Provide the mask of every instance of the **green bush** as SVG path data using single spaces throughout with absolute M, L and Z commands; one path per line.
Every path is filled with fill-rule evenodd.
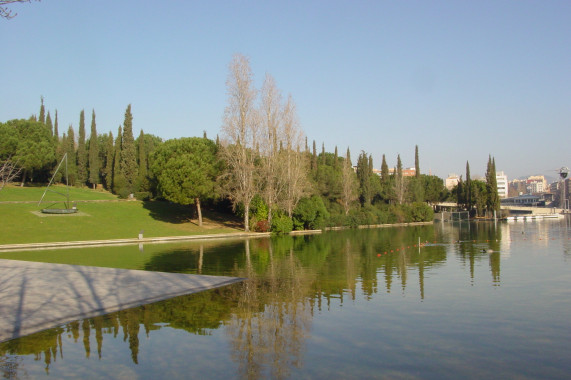
M 271 231 L 277 234 L 287 234 L 293 230 L 293 220 L 286 215 L 280 214 L 276 214 L 278 215 L 273 216 L 272 221 Z
M 301 199 L 294 211 L 293 215 L 295 227 L 303 226 L 303 229 L 321 229 L 325 227 L 329 221 L 330 215 L 321 198 L 321 197 L 314 195 L 310 198 L 305 198 Z
M 146 191 L 142 191 L 138 192 L 134 192 L 136 193 L 134 195 L 137 200 L 143 201 L 147 201 L 151 199 L 151 193 Z

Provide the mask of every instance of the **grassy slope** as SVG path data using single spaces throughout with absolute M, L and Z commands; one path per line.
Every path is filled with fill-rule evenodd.
M 107 199 L 111 202 L 78 203 L 79 215 L 52 215 L 38 214 L 39 209 L 50 205 L 37 206 L 37 203 L 0 203 L 0 244 L 111 239 L 122 238 L 136 238 L 142 229 L 145 237 L 189 235 L 236 232 L 235 224 L 222 221 L 219 215 L 205 212 L 205 226 L 201 228 L 197 226 L 195 221 L 190 221 L 191 207 L 184 207 L 163 202 L 113 201 L 117 197 L 105 192 L 73 188 L 72 200 L 96 200 Z M 0 192 L 0 201 L 38 201 L 45 188 L 26 188 L 8 187 Z M 62 207 L 61 204 L 53 207 Z

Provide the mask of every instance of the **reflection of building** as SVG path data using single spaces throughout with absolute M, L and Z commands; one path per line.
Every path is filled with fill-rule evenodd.
M 496 173 L 496 178 L 498 194 L 500 198 L 507 198 L 508 196 L 508 182 L 507 175 L 502 171 Z
M 457 175 L 453 173 L 452 173 L 446 178 L 445 182 L 445 186 L 448 190 L 452 190 L 458 184 L 460 180 L 460 177 Z

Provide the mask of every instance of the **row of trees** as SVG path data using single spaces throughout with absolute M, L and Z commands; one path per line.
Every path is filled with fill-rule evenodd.
M 126 107 L 124 125 L 119 127 L 116 140 L 111 133 L 97 134 L 95 110 L 92 112 L 90 137 L 86 139 L 85 112 L 80 111 L 77 138 L 74 128 L 70 125 L 65 133 L 59 135 L 58 115 L 56 110 L 53 123 L 49 110 L 46 114 L 42 98 L 39 116 L 33 116 L 28 119 L 11 120 L 5 123 L 0 123 L 0 162 L 6 167 L 17 168 L 21 174 L 19 178 L 23 187 L 26 181 L 44 183 L 51 178 L 59 162 L 66 153 L 68 158 L 67 177 L 61 172 L 56 175 L 55 180 L 77 186 L 90 186 L 94 188 L 101 186 L 108 190 L 125 197 L 129 194 L 137 192 L 150 193 L 152 189 L 148 176 L 148 157 L 162 141 L 159 137 L 141 133 L 136 141 L 133 136 L 131 106 Z
M 333 153 L 326 152 L 323 144 L 319 155 L 314 140 L 312 152 L 300 126 L 292 96 L 283 97 L 273 78 L 267 74 L 260 90 L 255 87 L 248 58 L 237 54 L 230 63 L 227 84 L 228 103 L 225 110 L 221 137 L 211 141 L 207 136 L 175 139 L 164 142 L 158 137 L 142 133 L 135 140 L 133 134 L 133 118 L 130 105 L 126 108 L 124 120 L 115 138 L 111 132 L 98 135 L 95 111 L 92 110 L 90 136 L 86 138 L 85 111 L 80 111 L 77 137 L 72 125 L 60 137 L 57 110 L 53 123 L 50 112 L 45 110 L 42 98 L 39 115 L 25 120 L 13 120 L 0 124 L 0 160 L 22 169 L 21 182 L 47 182 L 65 153 L 68 158 L 68 184 L 78 186 L 102 187 L 124 198 L 131 194 L 140 199 L 159 198 L 185 205 L 196 204 L 199 224 L 202 220 L 201 204 L 205 202 L 221 209 L 229 199 L 235 212 L 242 217 L 245 229 L 287 231 L 293 228 L 321 228 L 327 225 L 351 225 L 430 220 L 432 216 L 429 204 L 449 197 L 441 178 L 420 174 L 418 145 L 415 149 L 416 176 L 404 177 L 400 155 L 391 175 L 384 154 L 380 173 L 374 172 L 372 156 L 362 150 L 354 166 L 348 148 L 344 157 L 339 156 L 337 146 Z M 65 178 L 58 174 L 57 181 L 64 182 Z
M 460 176 L 460 180 L 453 192 L 456 196 L 457 203 L 462 208 L 470 212 L 471 215 L 484 216 L 486 212 L 495 213 L 499 213 L 500 209 L 500 200 L 497 188 L 496 170 L 495 159 L 490 155 L 488 160 L 485 181 L 479 180 L 471 179 L 469 162 L 466 163 L 466 178 L 464 181 Z

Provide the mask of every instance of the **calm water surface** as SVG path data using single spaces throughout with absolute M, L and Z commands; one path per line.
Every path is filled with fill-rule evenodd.
M 568 379 L 571 375 L 571 222 L 567 220 L 523 223 L 436 224 L 432 226 L 331 232 L 322 235 L 169 245 L 130 246 L 0 254 L 2 258 L 161 271 L 248 277 L 243 283 L 76 322 L 0 344 L 0 370 L 6 378 L 115 378 L 122 379 L 193 378 L 364 378 L 412 379 L 473 378 Z M 419 238 L 427 245 L 417 247 Z

